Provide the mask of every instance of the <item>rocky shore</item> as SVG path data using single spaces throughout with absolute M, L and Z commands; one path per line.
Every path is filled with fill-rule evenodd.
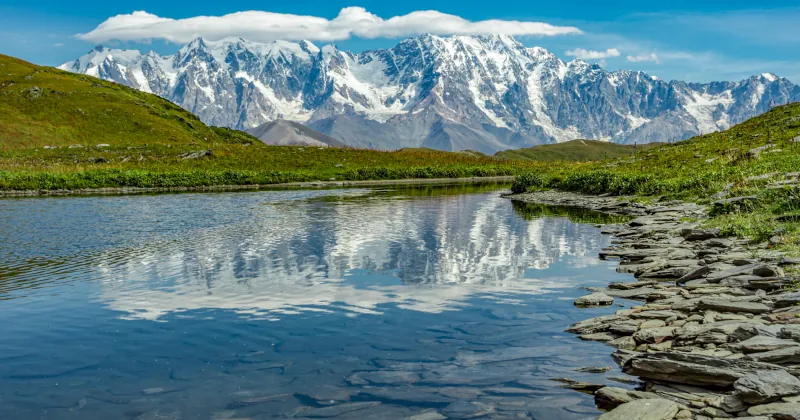
M 619 310 L 614 314 L 590 319 L 573 324 L 568 331 L 579 335 L 581 339 L 603 342 L 617 349 L 613 356 L 624 372 L 642 380 L 638 390 L 601 386 L 594 393 L 597 407 L 608 412 L 599 418 L 603 420 L 739 419 L 768 420 L 800 419 L 800 292 L 792 291 L 797 280 L 784 272 L 787 266 L 800 264 L 800 259 L 787 257 L 769 249 L 769 243 L 753 243 L 746 239 L 720 237 L 719 230 L 700 228 L 708 209 L 693 203 L 669 202 L 646 205 L 614 197 L 585 196 L 554 191 L 513 195 L 514 200 L 561 206 L 572 206 L 634 217 L 624 225 L 603 227 L 603 233 L 614 235 L 613 245 L 601 251 L 600 258 L 619 260 L 618 272 L 634 274 L 636 281 L 609 284 L 607 288 L 595 288 L 574 303 L 578 306 L 610 305 L 621 299 L 640 301 L 638 305 Z

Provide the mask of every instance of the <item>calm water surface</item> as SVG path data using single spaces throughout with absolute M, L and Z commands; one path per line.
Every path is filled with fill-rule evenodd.
M 473 416 L 491 418 L 582 419 L 597 416 L 591 396 L 560 388 L 551 378 L 566 377 L 604 383 L 619 372 L 601 375 L 573 372 L 578 367 L 613 365 L 607 346 L 580 341 L 562 330 L 576 320 L 612 312 L 614 308 L 576 310 L 571 301 L 583 292 L 578 288 L 628 278 L 595 257 L 607 242 L 586 214 L 568 217 L 561 211 L 514 204 L 500 196 L 496 188 L 430 187 L 421 189 L 296 191 L 0 200 L 0 419 L 260 419 L 273 418 L 400 419 L 422 414 L 420 419 Z

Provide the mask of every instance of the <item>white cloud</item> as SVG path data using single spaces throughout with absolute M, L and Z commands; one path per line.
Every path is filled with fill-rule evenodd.
M 621 55 L 620 51 L 616 48 L 610 48 L 604 51 L 599 51 L 589 50 L 581 48 L 578 48 L 573 50 L 568 51 L 564 54 L 583 60 L 600 60 L 608 58 L 617 57 Z
M 161 39 L 176 43 L 186 43 L 199 36 L 213 40 L 234 36 L 262 42 L 280 39 L 293 40 L 337 41 L 353 37 L 370 38 L 396 38 L 427 33 L 439 35 L 463 35 L 494 34 L 548 36 L 582 34 L 581 29 L 569 26 L 557 26 L 542 22 L 499 20 L 469 21 L 460 17 L 431 10 L 415 11 L 405 15 L 383 19 L 360 7 L 346 7 L 341 10 L 336 18 L 330 20 L 321 17 L 274 13 L 262 11 L 244 11 L 221 16 L 200 16 L 182 19 L 163 18 L 144 11 L 110 17 L 90 32 L 76 35 L 81 39 L 93 42 L 103 42 L 111 40 L 134 41 Z
M 657 64 L 661 64 L 660 58 L 658 56 L 655 52 L 649 53 L 641 54 L 633 56 L 630 55 L 626 57 L 628 62 L 653 62 Z
M 62 43 L 56 43 L 52 45 L 55 47 L 62 47 L 65 45 Z

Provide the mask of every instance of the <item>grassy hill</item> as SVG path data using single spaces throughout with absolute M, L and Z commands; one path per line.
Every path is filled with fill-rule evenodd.
M 195 115 L 159 97 L 87 76 L 69 73 L 51 68 L 37 66 L 11 57 L 0 55 L 0 151 L 47 147 L 63 147 L 77 144 L 88 146 L 112 143 L 116 146 L 138 146 L 148 144 L 181 145 L 193 143 L 199 146 L 220 142 L 229 143 L 249 143 L 255 140 L 243 132 L 206 126 Z
M 658 144 L 632 145 L 626 145 L 594 140 L 578 139 L 561 143 L 541 145 L 528 148 L 500 151 L 495 156 L 500 158 L 546 162 L 558 161 L 577 162 L 597 161 L 616 158 L 630 155 L 636 151 L 651 147 Z
M 532 163 L 506 161 L 465 153 L 452 153 L 424 150 L 408 150 L 396 152 L 308 147 L 269 146 L 240 131 L 207 126 L 191 113 L 159 97 L 95 78 L 34 65 L 11 57 L 0 55 L 0 190 L 41 189 L 68 189 L 114 187 L 186 187 L 220 185 L 264 184 L 302 181 L 425 178 L 447 178 L 481 176 L 515 175 L 532 169 Z
M 582 164 L 542 166 L 516 179 L 513 190 L 519 192 L 553 188 L 595 194 L 636 195 L 653 199 L 686 199 L 709 203 L 717 201 L 713 207 L 716 217 L 712 222 L 728 233 L 762 239 L 778 235 L 793 237 L 800 229 L 800 187 L 795 181 L 800 171 L 800 102 L 779 107 L 724 131 L 696 137 L 679 143 L 659 145 L 608 161 Z M 732 201 L 723 200 L 738 197 L 746 198 Z

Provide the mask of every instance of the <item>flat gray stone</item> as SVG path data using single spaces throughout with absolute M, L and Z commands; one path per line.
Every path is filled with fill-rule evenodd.
M 783 403 L 778 402 L 750 407 L 747 411 L 751 416 L 772 416 L 775 418 L 783 420 L 793 420 L 800 419 L 800 404 L 796 403 Z
M 637 391 L 616 387 L 611 387 L 607 386 L 598 390 L 594 394 L 597 407 L 606 411 L 611 410 L 621 405 L 635 400 L 646 399 L 657 399 L 661 398 L 656 394 L 648 392 Z
M 779 264 L 783 266 L 788 265 L 800 265 L 800 257 L 785 257 L 780 260 Z
M 583 296 L 575 300 L 574 305 L 580 307 L 607 306 L 613 304 L 615 298 L 602 293 L 596 292 L 589 295 Z
M 800 346 L 793 346 L 771 351 L 751 354 L 746 357 L 754 361 L 782 365 L 800 363 Z
M 644 321 L 641 325 L 640 323 L 639 329 L 659 328 L 667 326 L 665 320 L 659 319 L 651 319 L 646 321 Z
M 640 288 L 627 290 L 618 290 L 604 289 L 602 293 L 610 296 L 619 298 L 638 299 L 644 299 L 649 295 L 655 292 L 659 292 L 660 290 L 649 287 L 644 287 Z
M 714 248 L 728 248 L 734 244 L 731 240 L 723 238 L 713 238 L 703 242 L 703 246 Z
M 707 343 L 712 342 L 705 339 L 707 337 L 720 335 L 724 338 L 719 342 L 715 342 L 715 344 L 723 344 L 729 342 L 729 337 L 741 328 L 748 328 L 754 325 L 762 325 L 762 323 L 756 320 L 742 320 L 740 321 L 721 321 L 708 324 L 698 325 L 687 325 L 676 330 L 675 335 L 677 341 L 691 343 L 695 341 L 699 341 Z
M 678 285 L 689 281 L 694 280 L 700 279 L 711 272 L 711 268 L 705 264 L 704 266 L 700 266 L 690 271 L 680 278 L 678 280 Z
M 672 420 L 681 408 L 677 403 L 664 399 L 644 399 L 633 401 L 623 404 L 611 411 L 600 416 L 598 420 L 630 420 L 634 419 L 641 420 Z
M 800 382 L 797 378 L 785 371 L 776 370 L 778 371 L 753 372 L 738 379 L 734 384 L 734 388 L 737 396 L 743 401 L 750 404 L 763 404 L 773 402 L 788 396 L 800 395 Z
M 675 328 L 671 327 L 660 327 L 658 328 L 652 328 L 640 329 L 633 335 L 633 339 L 638 343 L 655 344 L 661 343 L 674 337 Z
M 644 311 L 632 313 L 629 317 L 636 319 L 652 319 L 665 320 L 674 317 L 678 317 L 682 315 L 677 312 L 668 310 L 651 310 L 647 311 Z
M 782 308 L 791 306 L 795 306 L 800 304 L 800 292 L 794 292 L 790 293 L 786 293 L 779 295 L 775 296 L 776 299 L 774 304 L 775 308 Z
M 764 371 L 783 370 L 783 368 L 770 364 L 741 359 L 726 359 L 714 356 L 708 356 L 689 353 L 667 352 L 659 353 L 645 353 L 634 356 L 625 362 L 622 370 L 627 374 L 649 379 L 699 386 L 724 387 L 732 387 L 735 381 L 748 374 Z
M 786 325 L 782 326 L 777 326 L 779 329 L 778 337 L 792 340 L 796 342 L 800 342 L 800 325 Z
M 790 282 L 790 279 L 785 277 L 766 277 L 750 280 L 747 287 L 749 289 L 758 290 L 762 290 L 771 291 L 780 289 Z
M 602 332 L 600 333 L 584 334 L 579 336 L 580 339 L 586 341 L 609 342 L 616 340 L 619 336 L 606 332 Z
M 700 300 L 697 308 L 704 310 L 712 310 L 720 312 L 748 313 L 759 314 L 770 312 L 771 308 L 761 303 L 755 302 L 744 302 L 738 301 L 736 302 L 724 299 L 716 299 L 709 298 Z
M 764 264 L 748 264 L 750 265 L 737 266 L 712 273 L 707 276 L 707 280 L 712 283 L 717 283 L 723 279 L 735 276 L 744 275 L 752 275 L 756 269 L 761 268 Z
M 636 332 L 639 328 L 639 326 L 642 322 L 638 320 L 631 320 L 627 321 L 622 321 L 611 324 L 608 329 L 609 332 L 622 335 L 631 335 Z
M 609 289 L 620 290 L 629 290 L 644 287 L 653 286 L 661 283 L 657 281 L 638 281 L 636 282 L 614 282 L 609 284 L 608 287 Z
M 759 335 L 737 343 L 728 344 L 728 348 L 735 351 L 747 354 L 772 351 L 792 347 L 800 346 L 800 343 L 791 340 L 787 340 L 768 336 L 761 336 Z
M 611 325 L 619 321 L 627 319 L 618 315 L 607 315 L 605 316 L 597 317 L 578 322 L 570 326 L 566 331 L 567 332 L 578 334 L 586 334 L 607 331 Z
M 742 325 L 736 328 L 729 336 L 730 342 L 734 343 L 744 341 L 757 336 L 770 337 L 779 337 L 780 335 L 782 327 L 779 325 L 771 325 L 752 324 L 748 325 Z M 792 338 L 790 337 L 780 337 L 781 338 Z M 800 332 L 799 328 L 797 332 Z
M 697 229 L 687 228 L 682 230 L 681 231 L 681 236 L 685 239 L 691 241 L 696 241 L 705 240 L 718 237 L 720 233 L 720 229 Z
M 606 343 L 618 349 L 625 350 L 632 350 L 636 348 L 638 343 L 634 340 L 632 336 L 624 336 Z

